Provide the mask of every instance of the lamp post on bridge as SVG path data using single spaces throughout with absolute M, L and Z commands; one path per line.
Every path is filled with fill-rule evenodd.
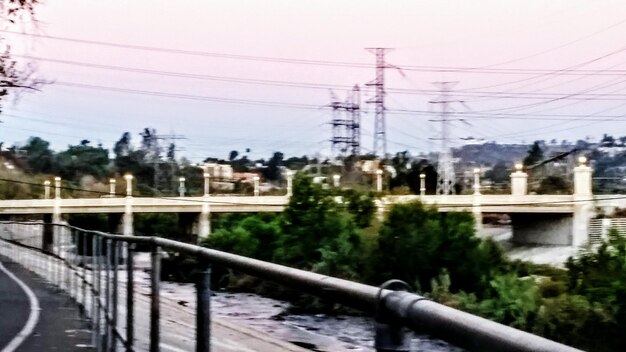
M 335 187 L 339 187 L 340 185 L 340 180 L 341 176 L 337 174 L 336 174 L 334 175 L 333 176 L 333 186 Z
M 260 180 L 259 176 L 255 176 L 253 177 L 254 185 L 254 196 L 259 196 L 260 192 L 259 187 L 259 180 Z
M 116 179 L 112 178 L 110 178 L 109 183 L 110 181 L 110 186 L 109 195 L 110 197 L 114 197 L 115 196 L 116 186 Z
M 293 192 L 293 179 L 294 173 L 292 170 L 288 170 L 286 171 L 287 185 L 287 196 L 290 197 L 292 196 Z
M 376 186 L 377 192 L 382 192 L 382 179 L 383 171 L 379 169 L 377 169 L 376 172 Z
M 185 177 L 179 177 L 179 195 L 180 197 L 184 197 L 186 189 L 185 185 L 185 181 L 186 181 Z
M 527 194 L 527 180 L 528 176 L 526 172 L 523 171 L 523 163 L 515 163 L 515 169 L 516 171 L 511 174 L 511 192 L 513 196 L 519 196 Z
M 204 183 L 204 197 L 208 197 L 210 193 L 210 177 L 211 177 L 210 173 L 206 172 L 203 173 Z
M 126 182 L 126 196 L 128 197 L 132 197 L 132 185 L 133 175 L 129 174 L 125 174 L 124 177 L 124 178 Z
M 61 197 L 61 177 L 57 177 L 54 177 L 55 185 L 55 199 L 60 199 Z
M 49 180 L 45 180 L 43 184 L 44 184 L 44 199 L 49 199 L 50 197 L 50 182 Z
M 480 195 L 480 170 L 481 172 L 480 168 L 476 168 L 473 170 L 474 176 L 474 187 L 473 185 L 474 191 L 474 195 Z

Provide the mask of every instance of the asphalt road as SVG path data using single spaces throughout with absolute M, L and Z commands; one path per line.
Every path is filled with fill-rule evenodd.
M 43 280 L 21 266 L 8 261 L 5 257 L 0 256 L 0 352 L 7 352 L 17 351 L 22 352 L 65 351 L 90 351 L 90 334 L 86 322 L 80 318 L 78 309 L 66 294 L 54 288 Z

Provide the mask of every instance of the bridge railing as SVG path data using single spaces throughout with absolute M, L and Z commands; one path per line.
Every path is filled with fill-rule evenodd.
M 428 334 L 469 350 L 482 351 L 579 351 L 571 347 L 439 304 L 413 293 L 389 290 L 275 264 L 159 237 L 124 236 L 86 230 L 66 225 L 16 222 L 0 222 L 0 254 L 20 263 L 70 294 L 91 321 L 93 345 L 99 350 L 114 351 L 121 349 L 128 351 L 144 350 L 159 351 L 161 334 L 161 261 L 164 250 L 194 256 L 200 264 L 196 285 L 195 332 L 195 351 L 210 351 L 211 334 L 210 285 L 211 265 L 217 265 L 286 286 L 303 293 L 310 294 L 334 301 L 376 316 L 382 332 L 391 332 L 391 341 L 404 326 L 416 332 Z M 142 301 L 136 293 L 135 246 L 141 246 L 150 250 L 150 302 Z M 149 304 L 149 337 L 148 341 L 137 339 L 135 313 L 137 304 Z M 386 337 L 377 335 L 377 342 L 384 341 Z M 380 345 L 378 351 L 389 351 Z

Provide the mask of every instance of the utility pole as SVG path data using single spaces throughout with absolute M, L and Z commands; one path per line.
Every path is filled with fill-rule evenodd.
M 385 59 L 385 53 L 391 50 L 390 48 L 369 48 L 365 49 L 376 55 L 376 78 L 365 85 L 375 87 L 375 97 L 365 102 L 367 103 L 374 104 L 375 108 L 374 139 L 373 151 L 376 156 L 382 151 L 382 158 L 386 158 L 387 152 L 386 127 L 385 118 L 385 108 L 384 99 L 385 95 L 384 84 L 384 74 L 385 68 L 395 67 L 386 64 Z
M 441 194 L 445 195 L 454 194 L 455 176 L 451 150 L 449 145 L 450 137 L 450 117 L 449 119 L 450 110 L 449 103 L 456 101 L 450 100 L 450 90 L 459 82 L 435 82 L 434 84 L 440 88 L 441 95 L 435 100 L 429 102 L 433 104 L 441 104 L 440 116 L 439 120 L 430 120 L 441 122 L 441 134 L 440 138 L 434 138 L 442 140 L 437 169 L 438 178 L 437 183 L 437 194 Z

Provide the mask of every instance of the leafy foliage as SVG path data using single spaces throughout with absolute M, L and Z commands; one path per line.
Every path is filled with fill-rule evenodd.
M 543 160 L 544 155 L 538 141 L 535 141 L 531 147 L 528 152 L 528 155 L 524 158 L 523 163 L 526 166 L 530 166 L 534 165 Z
M 448 213 L 439 213 L 435 207 L 427 207 L 418 202 L 394 205 L 380 229 L 378 241 L 378 256 L 375 261 L 378 269 L 378 281 L 391 277 L 414 283 L 424 291 L 428 291 L 432 279 L 437 277 L 446 268 L 452 279 L 452 290 L 482 290 L 492 272 L 504 267 L 504 259 L 501 251 L 493 242 L 480 240 L 474 236 L 474 220 L 471 214 L 458 212 Z

